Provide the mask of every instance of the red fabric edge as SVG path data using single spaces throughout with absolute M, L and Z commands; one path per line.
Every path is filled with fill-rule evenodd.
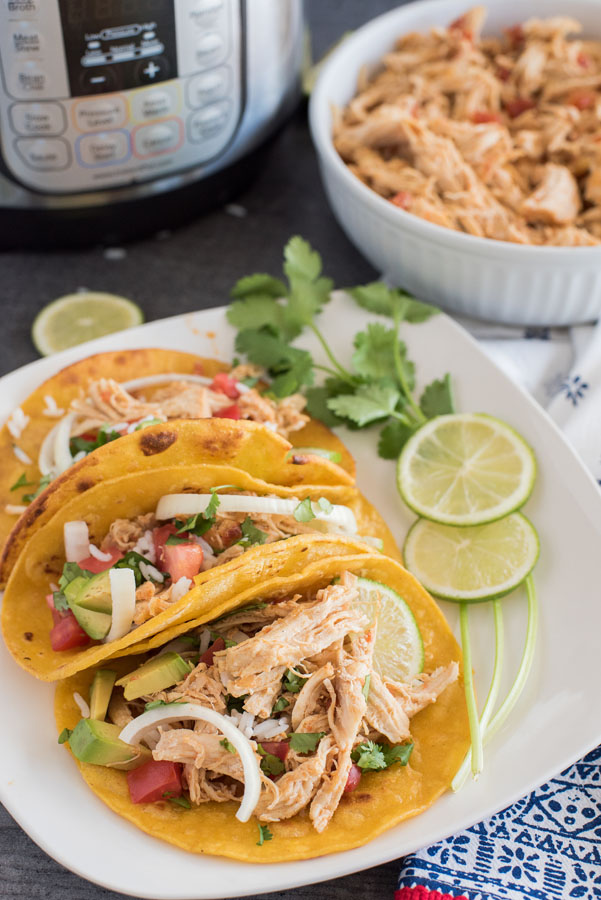
M 469 900 L 465 895 L 458 895 L 442 894 L 438 891 L 431 891 L 423 886 L 417 886 L 413 887 L 404 887 L 396 891 L 394 896 L 394 900 Z

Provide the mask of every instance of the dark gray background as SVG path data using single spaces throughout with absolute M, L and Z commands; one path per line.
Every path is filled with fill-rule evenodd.
M 162 240 L 151 239 L 125 246 L 123 258 L 107 258 L 104 247 L 72 252 L 30 253 L 6 253 L 0 256 L 0 306 L 2 313 L 0 375 L 38 357 L 30 339 L 31 324 L 37 311 L 53 299 L 82 287 L 125 295 L 141 305 L 148 320 L 224 303 L 236 278 L 255 271 L 280 272 L 282 247 L 291 234 L 305 235 L 324 257 L 326 271 L 340 286 L 372 279 L 374 272 L 347 240 L 335 222 L 324 197 L 306 123 L 306 111 L 302 106 L 269 151 L 268 161 L 258 179 L 235 200 L 249 211 L 245 218 L 237 218 L 219 209 Z M 0 897 L 6 900 L 16 898 L 58 900 L 110 900 L 118 895 L 85 882 L 43 854 L 0 806 Z M 344 32 L 357 27 L 368 19 L 398 4 L 390 0 L 306 0 L 307 15 L 311 29 L 316 59 Z M 269 895 L 280 900 L 340 900 L 354 894 L 364 900 L 392 899 L 399 864 L 395 862 L 325 884 Z M 41 806 L 40 815 L 48 814 Z

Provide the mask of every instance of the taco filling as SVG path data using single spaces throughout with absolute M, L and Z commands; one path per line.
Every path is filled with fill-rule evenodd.
M 79 694 L 75 698 L 86 716 L 58 739 L 68 741 L 77 760 L 126 769 L 130 800 L 134 804 L 171 801 L 187 808 L 210 802 L 238 801 L 237 818 L 245 822 L 254 814 L 260 823 L 279 822 L 306 810 L 316 832 L 326 830 L 344 794 L 355 791 L 364 773 L 409 763 L 412 749 L 411 720 L 458 678 L 457 662 L 398 681 L 380 674 L 377 648 L 378 600 L 367 611 L 361 604 L 358 578 L 347 570 L 326 586 L 241 608 L 181 636 L 119 679 L 112 670 L 98 670 L 91 685 L 89 710 Z M 259 826 L 259 845 L 271 836 L 266 826 Z
M 66 522 L 64 526 L 64 546 L 66 562 L 58 585 L 50 585 L 47 602 L 52 612 L 54 624 L 50 636 L 52 650 L 61 651 L 87 645 L 92 640 L 116 640 L 181 600 L 192 587 L 195 576 L 238 557 L 252 547 L 286 539 L 295 535 L 323 532 L 356 536 L 358 524 L 350 507 L 330 503 L 326 498 L 298 500 L 250 493 L 218 494 L 214 488 L 210 494 L 168 494 L 161 497 L 155 511 L 129 519 L 119 518 L 113 521 L 99 547 L 90 543 L 87 523 L 80 520 Z M 378 539 L 360 538 L 375 545 Z
M 100 446 L 143 427 L 176 419 L 218 418 L 245 419 L 261 424 L 285 437 L 303 428 L 310 420 L 303 410 L 307 400 L 299 393 L 277 401 L 261 394 L 254 387 L 260 373 L 254 366 L 239 366 L 228 373 L 221 372 L 210 378 L 201 375 L 176 373 L 153 375 L 121 383 L 109 377 L 90 382 L 84 395 L 73 400 L 69 408 L 47 435 L 41 447 L 38 462 L 43 482 L 41 489 L 76 462 Z M 59 418 L 64 412 L 55 403 L 47 409 L 47 414 Z M 49 395 L 45 402 L 53 401 Z

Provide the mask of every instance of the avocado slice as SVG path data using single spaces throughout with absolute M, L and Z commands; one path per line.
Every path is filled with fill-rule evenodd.
M 176 652 L 168 652 L 149 660 L 132 672 L 119 679 L 115 684 L 124 688 L 124 696 L 127 701 L 161 691 L 183 680 L 192 671 L 193 666 L 185 660 Z
M 95 674 L 90 689 L 89 699 L 90 711 L 90 718 L 94 720 L 105 721 L 106 715 L 117 673 L 111 670 L 99 669 Z
M 85 718 L 79 721 L 70 736 L 69 741 L 70 748 L 74 756 L 80 761 L 109 767 L 128 768 L 134 768 L 149 759 L 151 755 L 147 748 L 134 747 L 120 740 L 119 736 L 122 729 L 116 725 Z
M 66 587 L 64 591 L 68 604 L 79 624 L 92 639 L 103 639 L 109 632 L 111 624 L 112 600 L 108 570 L 90 578 L 80 576 L 76 578 Z

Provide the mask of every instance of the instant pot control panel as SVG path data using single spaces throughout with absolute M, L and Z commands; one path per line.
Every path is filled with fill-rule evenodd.
M 241 0 L 0 0 L 0 128 L 4 166 L 18 182 L 41 192 L 64 193 L 106 189 L 167 176 L 216 158 L 233 139 L 242 113 L 243 90 Z

